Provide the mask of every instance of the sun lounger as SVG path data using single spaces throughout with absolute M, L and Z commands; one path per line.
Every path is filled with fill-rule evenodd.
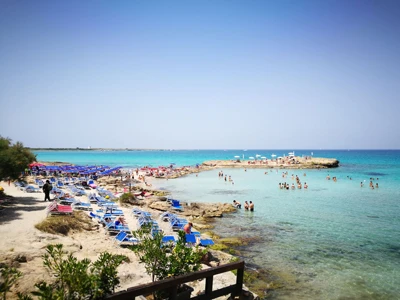
M 162 213 L 160 217 L 163 221 L 168 221 L 172 218 L 176 218 L 177 216 L 174 214 L 167 211 L 167 212 Z
M 199 244 L 200 245 L 205 247 L 207 246 L 211 246 L 215 244 L 212 239 L 200 239 Z
M 62 189 L 60 188 L 64 188 L 65 185 L 64 184 L 61 180 L 58 180 L 56 186 L 56 187 Z
M 170 235 L 168 236 L 164 236 L 162 239 L 162 243 L 165 244 L 176 244 L 176 240 L 174 236 L 170 236 Z
M 171 201 L 172 207 L 172 209 L 180 211 L 183 211 L 183 207 L 180 204 L 179 200 L 172 199 Z
M 44 184 L 44 181 L 41 179 L 37 179 L 36 177 L 35 182 L 38 186 L 40 188 L 42 188 Z
M 133 245 L 139 243 L 139 240 L 133 237 L 126 232 L 124 231 L 120 231 L 115 237 L 115 242 L 119 245 L 126 244 Z
M 185 235 L 186 241 L 186 243 L 191 244 L 196 244 L 197 240 L 196 241 L 196 236 L 193 234 L 187 234 Z
M 61 205 L 54 201 L 54 202 L 50 204 L 47 208 L 47 210 L 48 214 L 53 215 L 57 215 L 57 214 L 61 215 L 72 214 L 73 210 L 72 210 L 71 206 L 67 205 Z
M 71 205 L 73 209 L 80 210 L 91 211 L 94 209 L 92 208 L 90 203 L 80 202 L 76 202 Z
M 106 226 L 105 228 L 107 232 L 118 232 L 120 231 L 131 232 L 131 231 L 128 226 L 122 225 L 115 225 L 115 222 L 109 222 Z
M 41 189 L 35 187 L 31 185 L 27 185 L 29 186 L 25 187 L 24 191 L 28 193 L 38 193 L 42 192 Z
M 137 209 L 133 209 L 132 212 L 133 216 L 135 216 L 137 218 L 143 217 L 147 218 L 151 218 L 151 213 L 147 212 Z

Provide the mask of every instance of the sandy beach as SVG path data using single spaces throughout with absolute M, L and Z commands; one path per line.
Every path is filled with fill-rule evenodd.
M 5 262 L 17 268 L 24 274 L 17 284 L 7 296 L 11 299 L 16 298 L 16 292 L 22 292 L 26 293 L 34 290 L 34 283 L 44 280 L 51 280 L 47 271 L 43 266 L 42 256 L 45 252 L 45 247 L 49 244 L 63 243 L 64 249 L 74 254 L 78 259 L 88 258 L 94 261 L 101 252 L 107 252 L 126 255 L 130 259 L 130 263 L 123 263 L 118 270 L 121 283 L 117 291 L 141 284 L 152 282 L 151 278 L 146 274 L 144 266 L 138 263 L 138 259 L 131 250 L 119 246 L 113 241 L 113 237 L 106 233 L 104 228 L 100 226 L 93 231 L 73 232 L 67 236 L 49 234 L 37 230 L 34 226 L 47 217 L 46 209 L 50 202 L 43 202 L 44 193 L 27 193 L 16 188 L 12 183 L 9 187 L 6 182 L 1 182 L 0 186 L 4 188 L 6 194 L 13 197 L 3 204 L 4 209 L 0 213 L 0 233 L 2 240 L 0 247 L 0 261 Z M 214 289 L 234 283 L 236 279 L 232 272 L 228 272 L 214 277 Z M 152 218 L 158 221 L 161 228 L 165 234 L 177 234 L 170 229 L 167 223 L 159 220 L 160 211 L 145 209 L 152 213 Z M 134 231 L 137 227 L 137 220 L 129 213 L 132 208 L 122 207 L 129 227 Z M 194 286 L 195 290 L 192 295 L 204 289 L 203 284 Z M 81 197 L 88 203 L 86 195 Z M 97 221 L 92 221 L 93 225 L 97 225 Z M 209 267 L 203 264 L 204 269 Z M 94 210 L 97 206 L 92 204 Z

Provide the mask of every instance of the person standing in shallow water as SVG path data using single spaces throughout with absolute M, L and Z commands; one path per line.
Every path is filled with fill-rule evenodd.
M 249 206 L 250 211 L 254 211 L 254 204 L 251 200 Z
M 244 206 L 245 210 L 248 210 L 249 209 L 249 205 L 247 201 L 246 200 Z

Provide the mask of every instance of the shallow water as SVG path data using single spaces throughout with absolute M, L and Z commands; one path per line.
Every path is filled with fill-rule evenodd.
M 299 175 L 302 181 L 306 180 L 309 185 L 308 190 L 280 190 L 278 186 L 279 182 L 293 182 L 290 177 L 283 179 L 280 171 L 264 174 L 264 170 L 246 170 L 230 169 L 223 172 L 232 176 L 235 185 L 218 178 L 217 171 L 203 172 L 197 178 L 193 175 L 174 181 L 156 183 L 173 192 L 174 198 L 196 202 L 231 202 L 234 198 L 242 203 L 246 200 L 255 202 L 255 212 L 249 212 L 242 209 L 235 214 L 219 220 L 216 232 L 224 236 L 263 236 L 262 241 L 241 250 L 246 261 L 264 267 L 281 276 L 286 287 L 275 294 L 275 299 L 398 299 L 400 276 L 400 237 L 399 204 L 400 194 L 393 186 L 395 180 L 379 179 L 380 188 L 372 190 L 368 187 L 369 175 L 360 176 L 353 174 L 352 180 L 337 172 L 329 170 L 330 175 L 338 178 L 337 182 L 326 180 L 327 171 L 306 171 L 307 177 L 302 176 L 304 171 L 292 172 Z M 366 180 L 366 185 L 361 188 L 359 182 Z
M 193 174 L 183 178 L 165 181 L 159 179 L 153 184 L 171 191 L 174 198 L 191 202 L 231 202 L 234 198 L 242 203 L 246 200 L 255 202 L 254 213 L 242 209 L 217 221 L 217 233 L 227 236 L 261 237 L 261 241 L 240 249 L 246 263 L 255 264 L 269 270 L 280 278 L 285 287 L 275 291 L 271 298 L 280 299 L 397 299 L 400 294 L 400 194 L 400 151 L 314 151 L 314 156 L 339 158 L 341 164 L 340 168 L 328 170 L 288 170 L 288 178 L 282 178 L 282 170 L 269 170 L 268 175 L 264 174 L 265 170 L 249 169 L 223 169 L 224 173 L 233 177 L 234 185 L 218 177 L 218 170 L 202 172 L 197 177 Z M 258 153 L 269 157 L 273 153 L 279 155 L 290 152 L 286 150 L 228 151 L 209 150 L 205 151 L 146 151 L 132 152 L 128 151 L 112 152 L 38 152 L 38 160 L 51 161 L 66 161 L 78 164 L 105 164 L 132 167 L 147 165 L 166 165 L 174 161 L 177 165 L 192 165 L 209 159 L 232 159 L 234 155 L 254 156 Z M 277 185 L 281 182 L 292 183 L 291 174 L 296 174 L 309 185 L 309 190 L 280 190 Z M 379 188 L 372 190 L 368 187 L 370 177 L 374 177 L 374 183 L 379 182 Z M 325 180 L 328 174 L 338 178 L 337 182 Z M 310 155 L 310 151 L 295 151 L 299 155 Z M 364 187 L 360 187 L 360 182 L 365 182 Z

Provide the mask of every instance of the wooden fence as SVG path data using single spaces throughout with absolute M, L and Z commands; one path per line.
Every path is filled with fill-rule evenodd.
M 196 280 L 203 279 L 205 278 L 205 289 L 203 294 L 194 296 L 190 298 L 197 300 L 214 299 L 221 296 L 230 294 L 233 296 L 239 296 L 242 292 L 244 269 L 244 261 L 239 261 L 215 267 L 210 268 L 181 276 L 154 282 L 129 288 L 126 290 L 115 293 L 107 297 L 107 299 L 118 300 L 131 300 L 138 296 L 151 294 L 156 291 L 165 290 L 169 291 L 170 295 L 169 299 L 176 300 L 177 298 L 177 289 L 179 285 Z M 218 274 L 227 272 L 233 270 L 237 270 L 236 283 L 232 285 L 213 291 L 213 276 Z

